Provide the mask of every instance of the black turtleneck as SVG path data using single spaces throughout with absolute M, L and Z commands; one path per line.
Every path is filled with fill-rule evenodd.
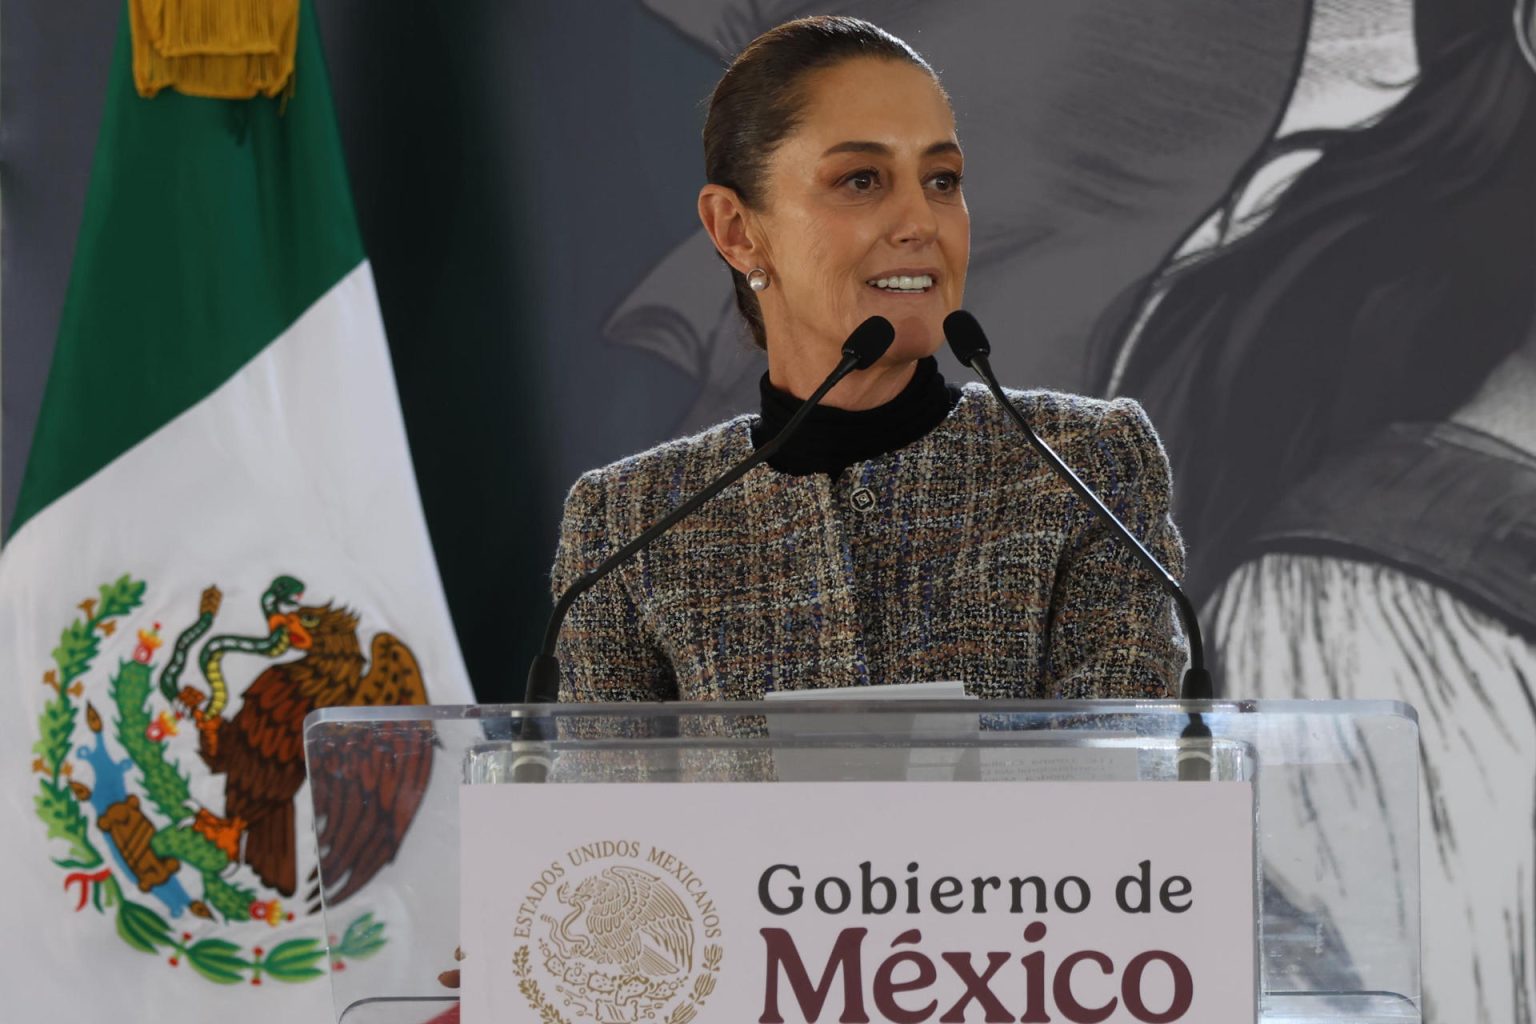
M 846 410 L 822 406 L 813 409 L 800 429 L 767 463 L 775 469 L 796 476 L 820 473 L 835 475 L 854 463 L 869 460 L 918 441 L 947 417 L 958 400 L 960 391 L 947 385 L 939 372 L 936 358 L 930 357 L 918 361 L 912 380 L 895 399 L 869 410 Z M 803 401 L 773 386 L 765 372 L 760 383 L 761 415 L 750 431 L 754 447 L 761 447 L 778 433 Z

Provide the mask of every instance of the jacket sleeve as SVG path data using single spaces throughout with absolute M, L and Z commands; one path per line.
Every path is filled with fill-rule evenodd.
M 560 700 L 568 701 L 676 700 L 677 686 L 670 662 L 654 641 L 624 585 L 622 567 L 575 599 L 569 611 L 556 648 L 561 665 Z M 580 576 L 595 567 L 628 538 L 617 534 L 609 514 L 603 483 L 595 473 L 580 477 L 567 498 L 552 576 L 552 589 L 555 600 Z
M 1080 527 L 1060 562 L 1053 592 L 1047 672 L 1051 693 L 1058 698 L 1157 698 L 1175 695 L 1186 658 L 1186 642 L 1171 599 L 1110 527 L 1084 507 Z M 1167 457 L 1145 412 L 1134 400 L 1118 399 L 1108 404 L 1097 428 L 1067 459 L 1127 527 L 1176 578 L 1183 578 L 1183 542 L 1170 516 L 1171 475 Z

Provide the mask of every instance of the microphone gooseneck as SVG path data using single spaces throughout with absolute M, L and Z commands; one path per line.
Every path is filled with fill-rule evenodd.
M 1202 701 L 1214 698 L 1213 680 L 1206 666 L 1202 636 L 1194 605 L 1176 579 L 1124 524 L 1036 432 L 1004 392 L 989 364 L 990 344 L 974 315 L 959 309 L 944 319 L 944 332 L 955 357 L 978 373 L 1011 419 L 1022 430 L 1031 446 L 1127 547 L 1173 601 L 1180 615 L 1190 647 L 1190 664 L 1183 677 L 1179 698 L 1186 701 Z M 1208 751 L 1180 757 L 1180 778 L 1209 778 L 1210 758 Z M 1199 712 L 1190 712 L 1190 721 L 1181 735 L 1184 740 L 1208 741 L 1211 733 Z
M 573 602 L 583 593 L 607 575 L 632 558 L 672 527 L 779 450 L 832 388 L 851 372 L 869 368 L 888 350 L 894 338 L 894 328 L 884 317 L 872 316 L 859 325 L 843 344 L 841 361 L 822 383 L 801 405 L 778 433 L 746 459 L 737 464 L 571 584 L 557 600 L 547 625 L 542 649 L 530 666 L 524 701 L 529 704 L 554 702 L 558 696 L 559 664 L 555 652 L 562 624 Z

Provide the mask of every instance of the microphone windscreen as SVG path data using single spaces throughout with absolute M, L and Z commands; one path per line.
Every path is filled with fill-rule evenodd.
M 990 345 L 980 325 L 974 316 L 965 310 L 956 310 L 948 315 L 943 324 L 944 332 L 953 353 L 963 365 L 970 366 L 977 356 L 990 357 Z
M 867 319 L 856 328 L 845 342 L 842 351 L 844 356 L 857 358 L 855 369 L 862 370 L 871 367 L 883 356 L 893 342 L 895 333 L 892 324 L 884 317 L 876 315 Z

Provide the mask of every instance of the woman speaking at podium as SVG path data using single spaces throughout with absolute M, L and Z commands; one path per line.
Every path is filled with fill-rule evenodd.
M 704 132 L 706 174 L 699 214 L 733 278 L 738 308 L 768 361 L 759 410 L 581 476 L 568 497 L 553 575 L 555 594 L 772 437 L 839 362 L 844 339 L 869 316 L 882 315 L 895 327 L 895 341 L 875 365 L 844 378 L 775 454 L 574 601 L 559 640 L 562 701 L 751 699 L 775 691 L 958 679 L 981 698 L 1149 698 L 1169 696 L 1184 661 L 1184 643 L 1169 600 L 1128 551 L 1032 450 L 984 385 L 949 386 L 936 367 L 944 317 L 963 303 L 971 230 L 953 111 L 933 69 L 906 42 L 851 17 L 816 17 L 789 22 L 760 36 L 740 54 L 713 91 Z M 1012 396 L 1035 429 L 1173 573 L 1182 573 L 1182 543 L 1169 517 L 1170 473 L 1163 449 L 1140 406 L 1034 390 Z

